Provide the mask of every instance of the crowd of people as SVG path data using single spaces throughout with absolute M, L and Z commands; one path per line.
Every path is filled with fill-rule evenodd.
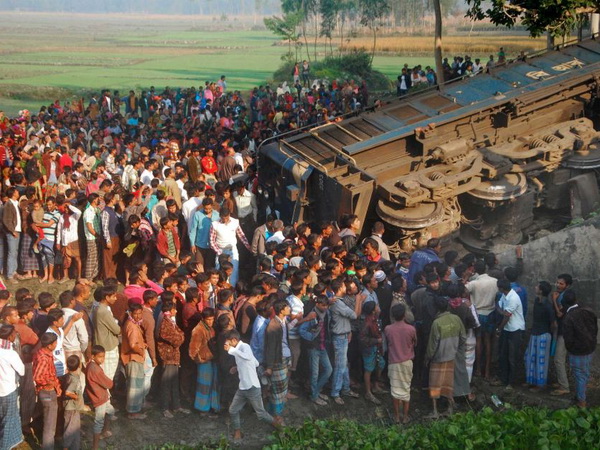
M 356 215 L 345 215 L 337 222 L 289 224 L 259 208 L 254 160 L 257 145 L 272 133 L 317 120 L 317 111 L 337 112 L 336 100 L 317 90 L 315 103 L 291 101 L 264 88 L 254 90 L 248 108 L 238 93 L 229 94 L 224 76 L 218 83 L 207 83 L 205 89 L 150 91 L 120 99 L 106 90 L 88 104 L 63 108 L 57 102 L 33 116 L 26 111 L 14 120 L 0 115 L 0 161 L 3 167 L 0 249 L 0 270 L 6 274 L 6 287 L 0 291 L 0 448 L 13 448 L 34 428 L 45 449 L 53 449 L 58 434 L 64 448 L 81 448 L 80 413 L 90 407 L 94 409 L 93 448 L 110 435 L 112 420 L 148 420 L 145 410 L 158 407 L 167 421 L 195 410 L 209 420 L 228 410 L 236 442 L 242 441 L 240 413 L 248 402 L 260 419 L 276 427 L 283 426 L 287 402 L 305 392 L 315 405 L 340 404 L 361 396 L 377 405 L 390 390 L 396 422 L 409 421 L 411 387 L 425 389 L 432 400 L 433 418 L 438 416 L 438 400 L 443 396 L 451 412 L 455 397 L 472 397 L 471 376 L 479 375 L 510 390 L 519 379 L 518 360 L 525 357 L 526 381 L 535 390 L 547 386 L 549 357 L 553 351 L 558 380 L 557 396 L 570 392 L 566 369 L 567 357 L 575 378 L 578 405 L 586 406 L 586 387 L 597 334 L 596 315 L 578 303 L 569 274 L 559 275 L 555 290 L 544 280 L 537 284 L 532 314 L 533 330 L 524 356 L 521 349 L 528 306 L 525 289 L 517 283 L 521 266 L 500 268 L 491 252 L 484 259 L 449 251 L 442 255 L 439 239 L 431 239 L 423 249 L 393 257 L 384 241 L 385 227 L 380 221 L 360 240 L 362 225 Z M 499 339 L 497 378 L 493 376 L 493 341 Z M 47 285 L 64 284 L 65 288 L 57 297 L 45 290 Z M 39 280 L 39 291 L 22 285 L 22 280 Z M 125 414 L 116 416 L 113 403 L 122 400 Z
M 447 57 L 442 59 L 442 66 L 445 82 L 457 80 L 483 73 L 487 73 L 490 69 L 507 64 L 506 54 L 503 47 L 500 47 L 495 60 L 494 54 L 489 55 L 489 59 L 485 63 L 479 58 L 472 59 L 470 55 L 458 56 L 454 56 L 451 63 Z M 438 84 L 438 80 L 435 71 L 432 67 L 428 66 L 424 68 L 420 65 L 410 68 L 406 62 L 401 70 L 401 74 L 397 77 L 396 86 L 397 97 L 404 96 L 411 92 L 434 86 Z M 524 62 L 527 58 L 526 53 L 522 50 L 516 60 Z

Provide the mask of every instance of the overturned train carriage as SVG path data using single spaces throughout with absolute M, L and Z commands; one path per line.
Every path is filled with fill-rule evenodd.
M 470 250 L 485 251 L 501 244 L 518 244 L 543 223 L 556 226 L 555 219 L 562 218 L 563 224 L 598 207 L 597 170 L 600 166 L 600 135 L 597 120 L 600 103 L 600 42 L 588 40 L 565 48 L 495 69 L 491 72 L 402 99 L 343 121 L 329 124 L 265 145 L 260 149 L 259 174 L 263 204 L 280 213 L 289 222 L 336 220 L 344 213 L 358 214 L 365 231 L 375 219 L 385 221 L 387 239 L 395 251 L 411 249 L 430 237 L 457 238 Z

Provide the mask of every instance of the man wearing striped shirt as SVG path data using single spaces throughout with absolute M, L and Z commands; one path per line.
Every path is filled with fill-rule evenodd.
M 49 284 L 54 282 L 55 251 L 54 249 L 56 241 L 56 233 L 60 214 L 56 207 L 56 198 L 51 196 L 46 199 L 46 211 L 43 217 L 43 222 L 36 225 L 44 229 L 44 239 L 40 242 L 40 246 L 42 263 L 44 270 L 44 277 L 39 281 L 41 282 L 48 281 Z

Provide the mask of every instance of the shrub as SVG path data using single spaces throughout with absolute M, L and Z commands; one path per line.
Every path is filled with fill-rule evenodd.
M 341 80 L 352 79 L 358 82 L 366 79 L 369 89 L 376 91 L 388 91 L 392 85 L 390 81 L 383 73 L 372 70 L 370 54 L 363 49 L 359 49 L 350 52 L 339 57 L 331 56 L 311 64 L 311 78 L 325 79 L 331 82 L 335 79 Z M 290 60 L 285 60 L 273 75 L 273 81 L 277 83 L 292 80 L 292 73 L 294 66 L 294 62 Z
M 385 449 L 482 449 L 486 448 L 503 449 L 559 449 L 563 448 L 576 449 L 584 449 L 595 448 L 600 440 L 600 408 L 587 410 L 574 408 L 552 411 L 547 409 L 527 408 L 520 410 L 508 410 L 501 413 L 485 407 L 480 413 L 457 414 L 448 419 L 425 425 L 417 425 L 404 429 L 397 427 L 384 427 L 380 425 L 365 425 L 349 420 L 329 420 L 307 421 L 299 428 L 288 427 L 274 434 L 273 439 L 274 443 L 267 448 L 271 450 L 296 449 L 338 449 L 342 450 Z

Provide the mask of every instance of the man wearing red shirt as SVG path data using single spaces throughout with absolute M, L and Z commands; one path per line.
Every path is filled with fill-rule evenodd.
M 43 427 L 42 450 L 53 450 L 58 410 L 58 404 L 57 400 L 62 392 L 59 380 L 57 376 L 53 358 L 53 352 L 57 345 L 57 335 L 53 333 L 44 333 L 40 339 L 42 347 L 35 355 L 33 361 L 33 378 L 38 396 L 43 408 Z

